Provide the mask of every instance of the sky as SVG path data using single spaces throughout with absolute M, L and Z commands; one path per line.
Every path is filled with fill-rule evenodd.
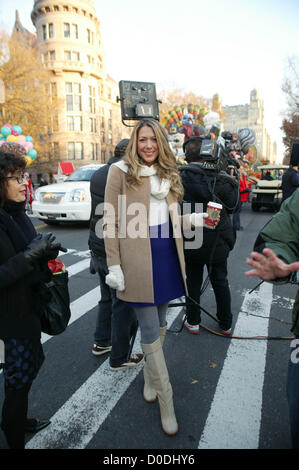
M 114 81 L 127 80 L 155 82 L 157 91 L 177 88 L 210 98 L 216 93 L 220 95 L 223 106 L 249 103 L 251 90 L 256 88 L 264 104 L 265 126 L 273 141 L 277 141 L 278 153 L 278 160 L 282 161 L 282 154 L 284 150 L 280 128 L 286 106 L 286 98 L 280 89 L 286 72 L 287 57 L 299 56 L 298 26 L 299 18 L 299 0 L 189 0 L 185 2 L 181 0 L 152 0 L 146 3 L 139 0 L 92 0 L 99 18 L 103 44 L 106 51 L 107 71 Z M 21 22 L 29 31 L 36 32 L 30 17 L 35 0 L 0 0 L 0 28 L 11 32 L 14 26 L 16 9 L 19 11 Z

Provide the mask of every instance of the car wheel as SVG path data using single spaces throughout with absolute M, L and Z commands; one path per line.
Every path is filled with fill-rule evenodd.
M 254 212 L 255 212 L 259 211 L 260 207 L 260 205 L 256 203 L 252 202 L 252 203 L 251 207 Z

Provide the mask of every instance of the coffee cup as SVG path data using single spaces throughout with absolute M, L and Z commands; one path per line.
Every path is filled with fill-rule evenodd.
M 215 229 L 216 225 L 217 226 L 222 208 L 222 205 L 217 203 L 213 202 L 210 201 L 207 206 L 207 210 L 206 211 L 208 215 L 208 217 L 204 219 L 204 227 L 211 229 Z

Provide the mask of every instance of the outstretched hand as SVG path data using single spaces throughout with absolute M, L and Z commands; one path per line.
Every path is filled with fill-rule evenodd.
M 255 269 L 250 270 L 245 273 L 246 276 L 257 276 L 266 281 L 274 280 L 274 279 L 287 277 L 291 273 L 295 271 L 299 270 L 299 262 L 295 262 L 290 264 L 287 264 L 282 260 L 269 248 L 265 248 L 262 254 L 257 252 L 251 252 L 251 258 L 246 259 L 247 264 Z

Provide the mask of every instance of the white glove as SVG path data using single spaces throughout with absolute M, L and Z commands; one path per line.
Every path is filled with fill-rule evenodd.
M 108 267 L 109 273 L 106 277 L 106 284 L 113 289 L 115 289 L 119 291 L 124 291 L 125 289 L 125 284 L 124 275 L 120 265 L 114 265 Z
M 193 213 L 191 214 L 190 215 L 190 222 L 192 226 L 197 227 L 203 227 L 204 223 L 204 219 L 208 217 L 208 214 L 206 213 Z

